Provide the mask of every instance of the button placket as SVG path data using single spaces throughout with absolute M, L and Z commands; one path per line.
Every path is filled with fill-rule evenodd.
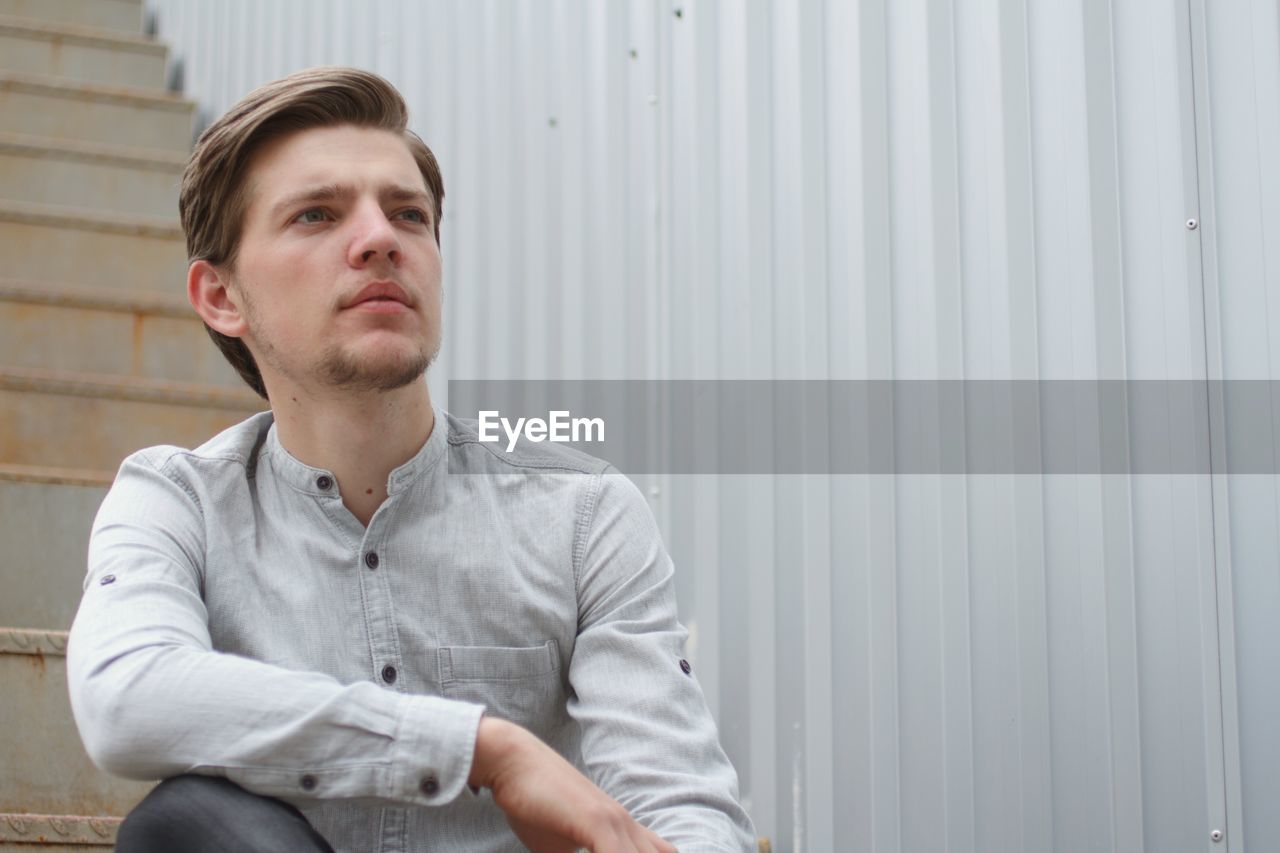
M 366 625 L 370 641 L 372 671 L 370 679 L 384 687 L 402 692 L 406 689 L 403 683 L 400 652 L 389 581 L 384 570 L 389 567 L 381 538 L 381 529 L 385 520 L 380 509 L 366 531 L 355 561 L 355 570 L 364 593 Z

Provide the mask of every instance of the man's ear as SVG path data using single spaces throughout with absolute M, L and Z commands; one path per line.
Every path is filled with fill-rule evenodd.
M 187 290 L 189 300 L 195 310 L 209 327 L 226 336 L 236 338 L 243 337 L 248 330 L 248 326 L 240 307 L 229 292 L 229 279 L 226 273 L 205 260 L 197 260 L 189 264 Z

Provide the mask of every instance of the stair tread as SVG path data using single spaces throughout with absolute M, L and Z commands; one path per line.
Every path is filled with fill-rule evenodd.
M 24 465 L 13 463 L 0 463 L 0 481 L 25 482 L 56 485 L 97 486 L 110 486 L 115 477 L 115 472 L 103 470 Z
M 100 845 L 114 845 L 123 816 L 77 815 L 58 815 L 6 812 L 0 814 L 0 842 L 12 842 L 32 844 L 53 843 Z
M 6 31 L 30 37 L 51 40 L 73 41 L 160 55 L 164 55 L 168 51 L 165 46 L 144 36 L 130 34 L 111 29 L 7 15 L 0 15 L 0 32 Z
M 266 409 L 266 402 L 249 390 L 226 386 L 142 377 L 37 368 L 0 367 L 0 390 L 27 391 L 75 396 L 106 397 L 142 402 L 165 403 L 254 412 Z
M 0 220 L 36 224 L 68 227 L 166 239 L 183 239 L 183 232 L 176 218 L 114 213 L 110 211 L 98 210 L 58 205 L 49 205 L 0 199 Z
M 0 302 L 14 302 L 69 307 L 196 320 L 200 318 L 185 298 L 136 290 L 91 288 L 53 283 L 31 282 L 0 277 Z
M 14 153 L 50 159 L 70 159 L 97 162 L 180 174 L 185 166 L 188 155 L 184 153 L 171 152 L 61 138 L 44 137 L 8 132 L 0 132 L 0 153 Z
M 26 91 L 35 93 L 87 100 L 111 101 L 173 111 L 193 111 L 196 107 L 194 102 L 180 95 L 162 90 L 82 82 L 66 78 L 12 71 L 0 71 L 0 90 Z
M 65 656 L 67 643 L 69 631 L 63 630 L 5 627 L 0 625 L 0 654 L 36 654 L 56 656 Z

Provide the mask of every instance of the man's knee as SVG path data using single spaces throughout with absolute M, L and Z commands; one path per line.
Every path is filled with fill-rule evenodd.
M 331 848 L 296 809 L 283 802 L 251 793 L 223 778 L 184 774 L 162 782 L 128 815 L 119 830 L 116 847 L 117 853 L 150 853 L 154 851 L 186 850 L 195 853 L 213 853 L 217 851 L 242 851 L 268 853 L 283 850 L 332 852 Z

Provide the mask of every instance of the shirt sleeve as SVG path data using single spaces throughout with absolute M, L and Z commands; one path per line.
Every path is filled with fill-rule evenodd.
M 568 711 L 582 726 L 582 752 L 588 775 L 638 820 L 683 851 L 746 851 L 755 849 L 753 825 L 738 801 L 736 773 L 720 746 L 717 731 L 694 672 L 684 659 L 685 629 L 677 621 L 672 562 L 663 545 L 655 519 L 642 494 L 629 479 L 610 467 L 595 482 L 575 549 L 579 607 L 579 631 L 568 672 L 572 690 Z
M 371 682 L 344 684 L 325 674 L 294 671 L 213 650 L 201 590 L 205 548 L 205 523 L 190 486 L 166 471 L 160 447 L 127 458 L 99 511 L 91 533 L 84 593 L 68 643 L 68 685 L 74 718 L 89 756 L 103 770 L 134 779 L 160 779 L 183 773 L 224 776 L 251 791 L 296 802 L 313 799 L 360 798 L 396 804 L 441 805 L 454 799 L 467 785 L 482 706 L 433 696 L 400 694 Z

